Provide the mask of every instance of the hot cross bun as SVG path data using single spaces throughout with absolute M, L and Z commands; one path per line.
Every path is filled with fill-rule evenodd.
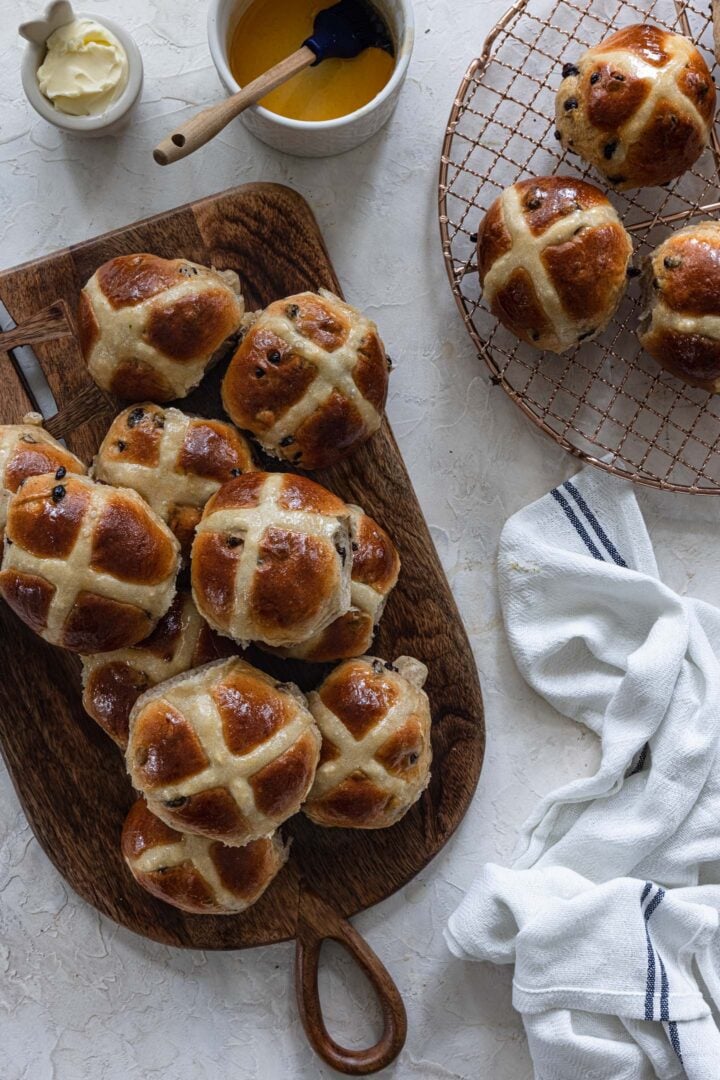
M 650 24 L 626 26 L 583 54 L 577 62 L 565 64 L 556 105 L 557 136 L 566 147 L 594 166 L 616 190 L 664 184 L 683 174 L 695 162 L 706 146 L 714 115 L 716 92 L 711 74 L 700 52 L 686 37 Z
M 37 423 L 31 422 L 27 416 L 22 424 L 0 426 L 0 538 L 4 530 L 9 499 L 29 476 L 58 473 L 58 481 L 67 473 L 84 474 L 87 468 L 78 458 L 67 450 Z
M 126 762 L 133 786 L 146 797 L 150 810 L 170 826 L 238 846 L 271 834 L 282 822 L 298 811 L 313 781 L 320 748 L 320 735 L 302 693 L 292 684 L 279 682 L 238 658 L 213 663 L 178 676 L 144 693 L 132 708 Z
M 140 886 L 163 901 L 191 914 L 237 914 L 247 909 L 259 899 L 287 860 L 287 848 L 276 833 L 240 847 L 231 847 L 207 838 L 177 831 L 152 814 L 143 799 L 139 799 L 132 807 L 124 824 L 121 843 L 122 853 L 131 872 Z
M 418 660 L 401 656 L 394 665 L 370 656 L 341 663 L 307 700 L 322 734 L 321 755 L 315 781 L 302 811 L 316 824 L 331 827 L 377 829 L 394 825 L 418 799 L 429 783 L 432 751 L 430 737 L 431 719 L 428 699 L 421 688 L 427 676 L 427 669 Z
M 671 234 L 652 254 L 646 269 L 646 286 L 648 302 L 639 336 L 643 346 L 662 366 L 680 379 L 714 393 L 720 392 L 720 222 L 704 221 Z
M 252 321 L 235 353 L 224 378 L 222 390 L 224 408 L 235 424 L 253 434 L 267 452 L 304 469 L 323 469 L 351 453 L 379 428 L 387 396 L 389 364 L 375 323 L 325 290 L 321 294 L 303 293 L 273 303 Z
M 518 337 L 540 349 L 561 353 L 600 332 L 608 324 L 622 297 L 632 250 L 631 240 L 604 193 L 584 181 L 567 177 L 548 177 L 521 181 L 506 189 L 489 209 L 478 233 L 478 261 L 484 297 L 493 314 Z
M 170 527 L 180 541 L 183 552 L 188 555 L 196 527 L 206 501 L 227 481 L 254 468 L 252 454 L 247 440 L 231 425 L 221 421 L 188 416 L 177 409 L 147 403 L 127 409 L 116 417 L 109 429 L 93 463 L 92 472 L 96 479 L 115 485 L 131 487 L 144 497 L 152 508 Z
M 231 270 L 219 272 L 183 259 L 166 260 L 149 253 L 114 257 L 99 268 L 81 291 L 78 317 L 81 347 L 91 376 L 100 387 L 130 401 L 153 400 L 163 402 L 186 396 L 201 380 L 207 367 L 222 353 L 241 324 L 244 308 L 237 275 Z
M 167 527 L 134 491 L 96 484 L 85 476 L 51 474 L 30 477 L 10 500 L 5 533 L 4 555 L 0 575 L 0 593 L 17 615 L 48 642 L 82 653 L 103 652 L 131 645 L 147 637 L 172 602 L 179 559 L 179 544 Z
M 86 711 L 123 750 L 127 746 L 130 711 L 140 695 L 150 688 L 179 674 L 235 652 L 237 648 L 229 640 L 216 634 L 199 615 L 188 593 L 179 592 L 151 635 L 137 645 L 107 653 L 82 657 L 83 704 Z
M 352 557 L 351 586 L 351 605 L 347 612 L 337 617 L 327 628 L 301 644 L 284 649 L 272 650 L 283 656 L 310 662 L 328 662 L 364 655 L 369 649 L 389 595 L 397 581 L 400 569 L 400 559 L 396 548 L 386 531 L 358 507 L 348 504 Z
M 350 608 L 350 577 L 352 560 L 349 531 L 349 512 L 345 504 L 328 490 L 302 476 L 254 472 L 230 481 L 209 500 L 197 529 L 192 551 L 192 588 L 197 609 L 213 628 L 241 643 L 256 641 L 283 648 L 310 639 Z

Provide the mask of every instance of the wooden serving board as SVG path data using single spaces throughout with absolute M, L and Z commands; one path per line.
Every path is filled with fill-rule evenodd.
M 83 712 L 78 658 L 42 642 L 3 606 L 0 615 L 0 746 L 22 805 L 44 851 L 76 892 L 108 917 L 138 933 L 168 945 L 206 949 L 237 949 L 295 938 L 306 895 L 318 895 L 342 917 L 350 916 L 391 895 L 421 870 L 449 839 L 466 811 L 479 777 L 484 751 L 483 708 L 475 664 L 463 626 L 388 423 L 349 460 L 315 477 L 345 500 L 359 504 L 388 530 L 400 550 L 403 571 L 386 609 L 373 651 L 389 660 L 406 653 L 425 661 L 430 672 L 427 688 L 432 708 L 432 783 L 415 807 L 393 828 L 377 831 L 322 829 L 298 814 L 282 831 L 292 839 L 290 861 L 260 901 L 244 914 L 228 917 L 187 915 L 158 901 L 137 886 L 123 864 L 118 846 L 121 826 L 133 796 L 121 756 L 112 742 Z M 171 211 L 0 274 L 0 298 L 21 330 L 0 337 L 0 422 L 17 422 L 35 405 L 7 348 L 18 340 L 31 341 L 60 410 L 48 426 L 88 463 L 119 406 L 94 388 L 65 317 L 75 311 L 80 287 L 103 261 L 120 254 L 147 251 L 238 271 L 249 311 L 294 292 L 324 287 L 341 292 L 311 210 L 297 193 L 275 184 L 250 184 Z M 321 682 L 323 667 L 273 660 L 257 652 L 250 660 L 309 689 Z M 219 392 L 223 364 L 179 407 L 206 416 L 222 416 Z M 398 340 L 385 344 L 400 363 L 412 363 Z M 50 318 L 32 319 L 53 304 Z

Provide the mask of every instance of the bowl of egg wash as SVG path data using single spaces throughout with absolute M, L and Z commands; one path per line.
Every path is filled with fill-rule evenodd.
M 389 119 L 395 107 L 406 76 L 414 41 L 414 20 L 411 0 L 358 0 L 372 8 L 387 30 L 390 47 L 370 47 L 351 59 L 328 59 L 303 71 L 246 110 L 240 117 L 251 133 L 270 146 L 287 153 L 307 157 L 331 156 L 349 151 L 377 133 Z M 334 0 L 211 0 L 208 18 L 208 36 L 212 58 L 225 89 L 231 95 L 296 50 L 312 34 L 315 17 Z

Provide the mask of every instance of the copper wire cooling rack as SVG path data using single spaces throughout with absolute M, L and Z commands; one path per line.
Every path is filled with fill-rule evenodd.
M 608 471 L 637 482 L 674 491 L 720 495 L 720 398 L 682 383 L 664 371 L 641 349 L 636 334 L 643 303 L 639 283 L 633 280 L 615 319 L 600 338 L 560 357 L 532 349 L 499 325 L 482 303 L 475 249 L 476 232 L 486 210 L 505 187 L 522 178 L 556 173 L 585 176 L 603 188 L 603 182 L 576 158 L 563 152 L 554 137 L 554 99 L 561 80 L 562 65 L 625 24 L 648 21 L 683 33 L 700 45 L 709 63 L 713 55 L 709 3 L 656 0 L 645 3 L 601 0 L 518 0 L 492 31 L 479 58 L 472 63 L 457 93 L 443 144 L 439 196 L 440 227 L 446 265 L 455 297 L 474 344 L 489 366 L 493 383 L 499 384 L 537 426 L 569 452 Z M 714 130 L 711 144 L 692 170 L 668 187 L 642 189 L 610 196 L 633 238 L 637 265 L 671 230 L 720 211 L 720 140 Z

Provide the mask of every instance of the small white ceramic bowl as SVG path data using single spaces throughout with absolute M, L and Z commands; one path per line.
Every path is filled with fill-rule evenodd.
M 58 128 L 74 135 L 86 137 L 98 137 L 114 134 L 126 125 L 134 108 L 140 99 L 143 82 L 143 66 L 141 54 L 132 37 L 119 25 L 104 15 L 99 16 L 83 12 L 76 14 L 76 18 L 89 18 L 104 26 L 116 36 L 125 50 L 128 60 L 128 80 L 124 90 L 105 112 L 92 116 L 74 116 L 66 114 L 55 108 L 51 101 L 43 95 L 39 88 L 37 77 L 37 71 L 44 59 L 46 51 L 45 45 L 28 42 L 22 62 L 22 82 L 25 93 L 31 105 L 41 117 Z
M 249 108 L 240 116 L 247 128 L 257 137 L 267 144 L 286 153 L 306 157 L 320 157 L 341 154 L 356 147 L 379 131 L 389 119 L 394 110 L 406 76 L 414 42 L 414 20 L 412 0 L 373 0 L 384 17 L 392 33 L 396 49 L 395 68 L 389 81 L 380 93 L 363 107 L 343 117 L 326 121 L 299 121 L 280 116 L 258 105 Z M 208 16 L 208 34 L 210 51 L 221 81 L 230 95 L 241 89 L 230 69 L 228 57 L 229 44 L 240 17 L 252 0 L 211 0 Z

